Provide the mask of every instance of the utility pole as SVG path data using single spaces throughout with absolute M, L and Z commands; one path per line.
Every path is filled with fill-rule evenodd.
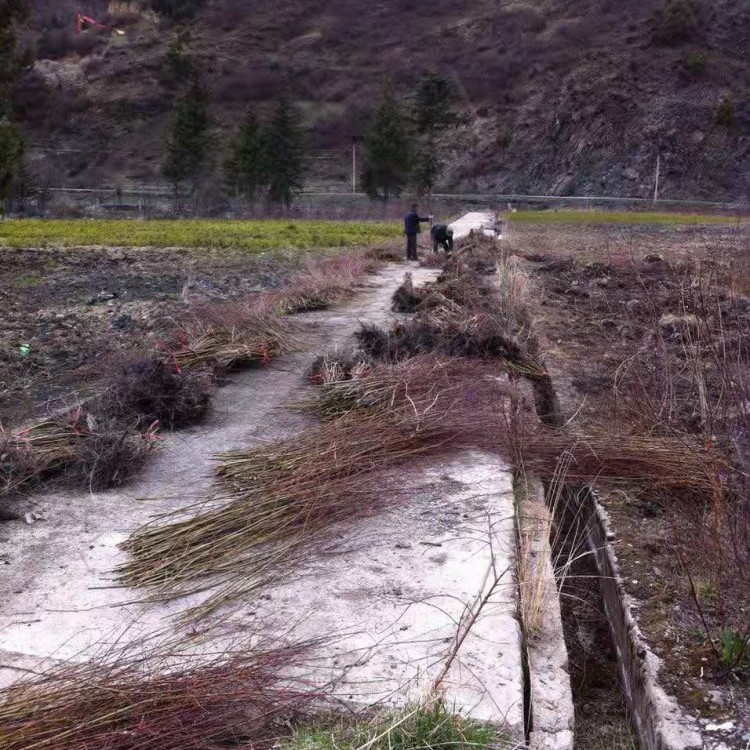
M 353 139 L 352 146 L 352 193 L 356 194 L 357 181 L 357 177 L 356 168 L 357 167 L 356 160 L 356 140 Z
M 660 174 L 660 154 L 657 155 L 656 172 L 655 176 L 654 197 L 654 203 L 656 203 L 658 199 L 659 186 Z

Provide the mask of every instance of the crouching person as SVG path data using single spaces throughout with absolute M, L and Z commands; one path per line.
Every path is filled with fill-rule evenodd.
M 430 231 L 433 244 L 433 252 L 437 254 L 440 246 L 442 246 L 447 255 L 451 255 L 453 251 L 453 231 L 447 224 L 436 224 L 431 227 Z

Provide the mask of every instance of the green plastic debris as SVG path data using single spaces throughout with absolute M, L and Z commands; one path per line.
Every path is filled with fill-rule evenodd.
M 31 346 L 28 344 L 22 344 L 19 348 L 21 356 L 25 358 L 26 358 L 30 355 L 31 351 Z

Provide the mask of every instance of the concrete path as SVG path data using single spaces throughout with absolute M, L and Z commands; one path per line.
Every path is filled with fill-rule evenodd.
M 516 617 L 515 544 L 510 473 L 493 457 L 472 453 L 403 478 L 406 501 L 343 532 L 344 553 L 310 563 L 299 577 L 255 600 L 232 620 L 240 632 L 255 624 L 295 638 L 333 637 L 323 648 L 318 678 L 325 684 L 335 674 L 346 673 L 337 683 L 335 697 L 357 707 L 382 702 L 401 705 L 421 694 L 441 677 L 447 700 L 459 710 L 506 725 L 514 737 L 522 737 L 523 701 L 521 638 Z M 26 504 L 44 519 L 30 526 L 21 521 L 0 525 L 0 657 L 0 687 L 18 678 L 20 669 L 33 669 L 51 659 L 84 659 L 88 648 L 133 641 L 171 627 L 173 616 L 198 602 L 194 597 L 162 605 L 131 604 L 144 593 L 110 587 L 110 571 L 126 559 L 118 546 L 130 532 L 154 515 L 180 508 L 204 497 L 210 485 L 214 453 L 255 445 L 296 434 L 306 423 L 306 418 L 281 407 L 299 398 L 307 389 L 301 376 L 317 354 L 346 343 L 360 321 L 382 324 L 391 319 L 390 300 L 407 267 L 393 265 L 374 277 L 350 306 L 297 317 L 310 350 L 277 361 L 267 368 L 236 373 L 218 393 L 208 422 L 166 437 L 164 446 L 135 483 L 122 490 L 96 494 L 52 493 L 33 497 Z M 411 267 L 417 285 L 437 272 Z
M 469 212 L 450 225 L 454 232 L 454 240 L 458 240 L 467 237 L 471 231 L 481 231 L 491 236 L 497 236 L 495 229 L 496 220 L 495 216 L 492 212 L 482 211 L 477 212 Z

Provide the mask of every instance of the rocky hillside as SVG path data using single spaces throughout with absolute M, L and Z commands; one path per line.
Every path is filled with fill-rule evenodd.
M 262 112 L 283 92 L 299 103 L 312 130 L 312 148 L 326 156 L 315 161 L 316 180 L 345 185 L 351 137 L 359 135 L 385 78 L 391 77 L 400 93 L 407 95 L 421 75 L 433 68 L 454 81 L 457 107 L 467 114 L 466 123 L 445 137 L 445 190 L 573 194 L 651 195 L 657 154 L 662 155 L 663 197 L 737 200 L 748 197 L 750 185 L 750 11 L 745 0 L 474 0 L 387 0 L 204 0 L 202 11 L 190 24 L 188 52 L 200 61 L 212 98 L 212 112 L 218 127 L 217 159 L 248 103 Z M 159 183 L 164 136 L 179 87 L 165 72 L 165 54 L 177 30 L 151 12 L 139 12 L 135 3 L 109 3 L 104 0 L 30 0 L 34 10 L 23 36 L 37 60 L 24 76 L 16 104 L 31 147 L 31 171 L 37 180 L 77 187 Z M 75 11 L 111 20 L 124 34 L 112 31 L 75 36 Z

